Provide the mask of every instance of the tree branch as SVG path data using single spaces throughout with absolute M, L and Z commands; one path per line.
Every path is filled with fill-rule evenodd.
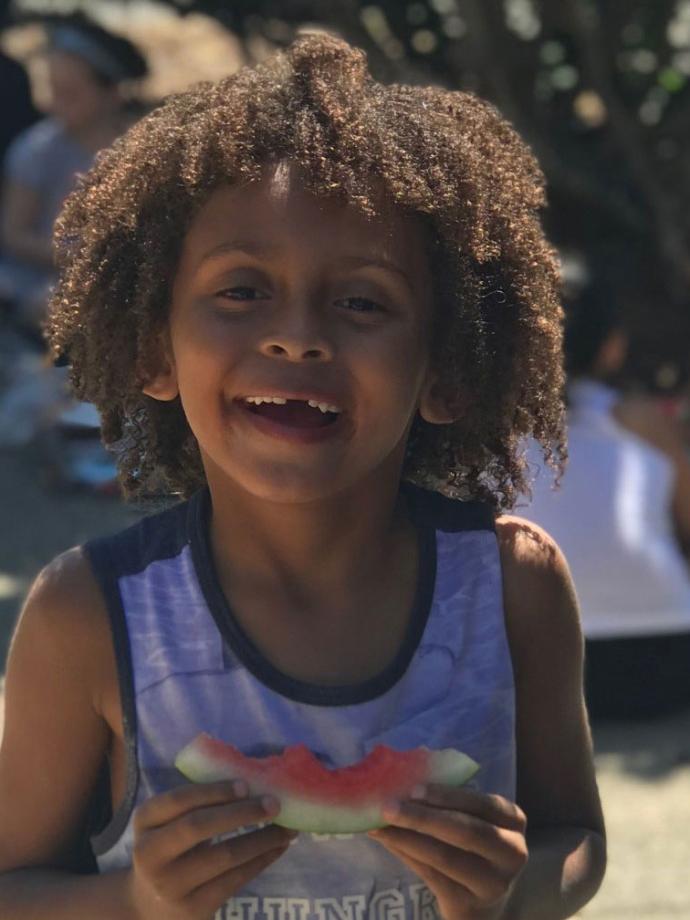
M 510 77 L 503 63 L 512 60 L 505 48 L 500 47 L 500 30 L 506 27 L 501 23 L 488 21 L 492 10 L 481 0 L 462 0 L 462 11 L 468 25 L 468 35 L 471 45 L 474 69 L 481 77 L 486 87 L 488 96 L 525 139 L 534 152 L 551 186 L 599 211 L 605 211 L 620 225 L 636 232 L 644 230 L 644 216 L 627 199 L 596 179 L 594 171 L 578 168 L 566 162 L 549 140 L 546 127 L 534 121 L 533 108 L 516 98 L 515 83 Z M 456 82 L 460 83 L 464 64 L 456 53 L 448 55 L 448 67 Z
M 561 12 L 566 16 L 578 48 L 581 65 L 589 83 L 599 94 L 607 106 L 612 138 L 645 200 L 654 221 L 661 255 L 673 271 L 675 289 L 686 288 L 690 280 L 690 253 L 686 239 L 676 219 L 676 202 L 658 179 L 653 165 L 649 160 L 643 135 L 638 123 L 618 97 L 606 63 L 606 55 L 598 20 L 593 13 L 577 0 L 562 0 Z

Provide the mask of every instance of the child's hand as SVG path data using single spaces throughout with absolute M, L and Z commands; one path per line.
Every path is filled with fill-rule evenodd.
M 153 797 L 137 808 L 134 815 L 134 831 L 135 839 L 129 892 L 135 916 L 144 920 L 205 920 L 248 882 L 285 852 L 295 834 L 276 825 L 272 825 L 213 844 L 211 838 L 270 820 L 280 808 L 274 799 L 245 798 L 247 788 L 241 783 L 222 782 L 209 784 L 188 784 Z
M 514 883 L 527 861 L 526 817 L 518 807 L 502 797 L 485 795 L 469 789 L 430 785 L 419 799 L 405 801 L 383 813 L 391 826 L 370 832 L 371 836 L 387 848 L 418 875 L 435 895 L 443 917 L 452 920 L 498 920 Z

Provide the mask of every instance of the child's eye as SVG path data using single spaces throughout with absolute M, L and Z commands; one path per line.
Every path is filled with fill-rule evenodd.
M 240 285 L 229 288 L 226 288 L 218 292 L 218 295 L 227 299 L 239 301 L 252 301 L 266 298 L 267 296 L 264 292 L 254 287 L 246 285 Z
M 384 311 L 383 305 L 367 297 L 355 296 L 354 297 L 342 298 L 335 302 L 340 306 L 344 306 L 347 309 L 357 313 L 375 313 Z

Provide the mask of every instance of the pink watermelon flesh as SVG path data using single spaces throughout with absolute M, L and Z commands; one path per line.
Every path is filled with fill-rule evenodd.
M 355 765 L 328 770 L 305 745 L 289 746 L 282 754 L 259 758 L 247 757 L 236 748 L 202 733 L 178 753 L 175 762 L 177 769 L 194 782 L 212 782 L 222 780 L 243 779 L 249 787 L 251 795 L 271 794 L 281 803 L 281 810 L 274 823 L 297 830 L 321 833 L 350 833 L 364 831 L 385 825 L 381 809 L 388 802 L 406 798 L 416 786 L 430 782 L 462 785 L 474 775 L 479 766 L 470 757 L 452 749 L 433 751 L 423 747 L 400 752 L 381 744 Z

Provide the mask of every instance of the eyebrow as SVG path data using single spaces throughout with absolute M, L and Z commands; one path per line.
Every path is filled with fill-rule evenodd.
M 199 261 L 199 265 L 201 265 L 219 258 L 232 252 L 243 252 L 250 255 L 265 256 L 275 253 L 277 247 L 267 243 L 261 243 L 256 241 L 242 240 L 232 240 L 215 246 L 202 255 Z
M 401 267 L 395 263 L 382 257 L 374 257 L 368 256 L 364 257 L 354 256 L 347 256 L 340 260 L 342 263 L 356 267 L 371 267 L 380 268 L 393 273 L 401 277 L 409 288 L 413 288 L 411 280 L 407 272 Z
M 215 246 L 201 256 L 198 264 L 200 266 L 234 252 L 241 252 L 252 256 L 269 257 L 278 251 L 278 247 L 273 244 L 249 240 L 232 240 Z M 393 273 L 402 278 L 409 288 L 413 288 L 412 282 L 407 272 L 394 262 L 383 257 L 357 256 L 345 256 L 338 260 L 341 264 L 357 268 L 365 268 L 370 267 L 379 268 Z

